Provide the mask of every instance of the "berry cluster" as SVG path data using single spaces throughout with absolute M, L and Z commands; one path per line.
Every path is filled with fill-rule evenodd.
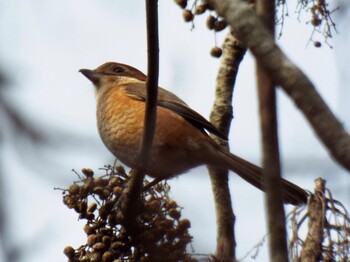
M 227 25 L 226 21 L 220 18 L 216 15 L 212 15 L 214 9 L 213 8 L 209 3 L 207 0 L 194 0 L 194 3 L 193 3 L 191 8 L 187 8 L 188 4 L 188 0 L 175 0 L 175 1 L 183 10 L 183 17 L 186 23 L 187 22 L 193 22 L 194 19 L 196 15 L 200 15 L 203 14 L 208 11 L 209 14 L 206 21 L 206 25 L 209 30 L 213 30 L 215 33 L 224 30 L 227 26 Z M 215 46 L 211 49 L 210 54 L 214 57 L 215 57 L 219 58 L 222 54 L 222 49 L 219 47 Z
M 191 242 L 192 238 L 189 234 L 190 223 L 189 219 L 181 219 L 181 209 L 174 200 L 170 199 L 168 195 L 170 188 L 166 182 L 162 182 L 142 192 L 142 206 L 137 219 L 137 233 L 129 234 L 118 217 L 116 204 L 129 178 L 121 166 L 112 167 L 107 165 L 104 169 L 106 173 L 103 177 L 95 177 L 92 169 L 82 169 L 83 177 L 79 176 L 80 180 L 63 191 L 63 202 L 69 208 L 73 209 L 79 214 L 79 218 L 87 221 L 83 229 L 87 236 L 87 243 L 75 249 L 70 246 L 65 247 L 64 252 L 70 262 L 77 261 L 81 262 L 100 261 L 104 262 L 121 261 L 197 261 L 186 252 L 186 248 Z

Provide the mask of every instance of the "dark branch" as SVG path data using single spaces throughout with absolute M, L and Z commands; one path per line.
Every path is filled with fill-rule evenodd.
M 269 76 L 265 73 L 264 68 L 260 63 L 257 63 L 257 80 L 259 99 L 259 106 L 261 129 L 262 138 L 264 186 L 266 194 L 267 218 L 267 227 L 270 234 L 269 241 L 270 261 L 288 261 L 287 240 L 285 222 L 285 215 L 282 198 L 281 173 L 278 138 L 277 123 L 276 92 L 275 88 Z M 256 10 L 258 15 L 274 36 L 275 29 L 275 2 L 268 0 L 259 0 L 256 4 Z
M 124 192 L 124 196 L 118 204 L 120 205 L 122 219 L 124 220 L 127 228 L 132 231 L 136 230 L 133 226 L 135 223 L 135 218 L 138 213 L 140 197 L 144 178 L 150 154 L 154 132 L 156 124 L 156 105 L 158 89 L 159 59 L 158 23 L 158 0 L 146 0 L 146 12 L 148 59 L 147 78 L 146 87 L 147 85 L 147 91 L 144 127 L 139 159 L 139 168 L 131 171 L 131 177 Z

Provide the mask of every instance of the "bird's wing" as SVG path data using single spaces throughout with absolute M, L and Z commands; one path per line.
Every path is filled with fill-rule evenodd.
M 157 105 L 161 107 L 166 108 L 180 115 L 184 118 L 190 123 L 197 128 L 203 131 L 206 130 L 211 133 L 224 140 L 227 140 L 227 136 L 225 135 L 198 113 L 192 109 L 182 100 L 178 97 L 172 93 L 164 89 L 159 87 L 158 90 L 158 96 Z M 146 89 L 144 84 L 129 84 L 124 87 L 129 97 L 142 101 L 146 101 Z

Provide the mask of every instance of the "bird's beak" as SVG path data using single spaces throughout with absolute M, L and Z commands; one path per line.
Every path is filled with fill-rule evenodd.
M 103 75 L 103 74 L 93 71 L 95 70 L 84 69 L 80 69 L 79 72 L 81 73 L 87 78 L 94 84 L 98 84 L 99 81 Z

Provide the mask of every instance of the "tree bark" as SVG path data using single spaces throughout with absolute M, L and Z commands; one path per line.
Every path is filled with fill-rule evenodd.
M 215 99 L 210 118 L 211 122 L 221 131 L 228 136 L 232 117 L 233 119 L 232 101 L 234 86 L 240 62 L 241 62 L 247 49 L 235 39 L 231 33 L 228 33 L 223 44 L 223 54 L 216 82 L 216 92 Z M 217 235 L 216 258 L 219 261 L 235 261 L 235 249 L 236 245 L 234 231 L 235 217 L 232 208 L 231 199 L 228 182 L 228 170 L 224 170 L 219 168 L 208 166 L 209 173 L 211 181 L 215 204 L 217 225 Z M 213 136 L 212 137 L 215 141 L 228 149 L 228 143 Z
M 324 198 L 325 190 L 325 180 L 318 178 L 315 182 L 315 189 L 314 194 L 311 195 L 308 206 L 308 213 L 309 217 L 308 226 L 308 233 L 302 249 L 301 254 L 300 261 L 305 262 L 321 261 L 322 249 L 322 245 L 324 238 L 323 230 L 324 230 L 326 220 L 325 215 L 326 210 Z
M 269 234 L 269 248 L 270 260 L 275 262 L 284 261 L 288 261 L 287 239 L 285 225 L 285 215 L 282 198 L 281 185 L 281 172 L 279 150 L 277 124 L 276 93 L 274 85 L 269 76 L 265 73 L 263 65 L 257 62 L 257 80 L 259 99 L 259 106 L 261 129 L 262 138 L 263 164 L 263 169 L 266 206 L 267 226 Z M 258 15 L 269 30 L 274 36 L 275 22 L 275 2 L 268 0 L 258 0 L 256 3 L 256 10 Z

